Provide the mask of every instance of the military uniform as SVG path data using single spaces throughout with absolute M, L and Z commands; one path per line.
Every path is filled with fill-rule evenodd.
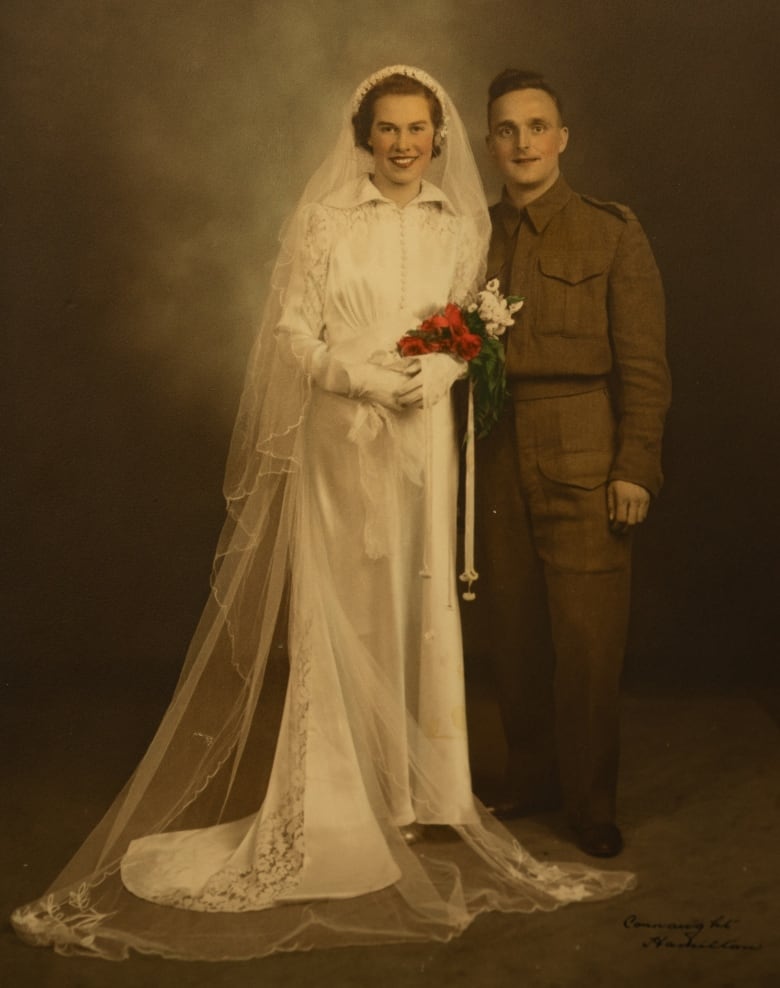
M 493 228 L 487 273 L 499 277 L 503 292 L 525 296 L 525 304 L 507 335 L 507 371 L 512 400 L 497 428 L 477 445 L 477 567 L 480 573 L 477 612 L 463 615 L 469 651 L 486 653 L 492 659 L 509 753 L 508 782 L 513 795 L 531 805 L 544 805 L 561 797 L 574 826 L 614 821 L 618 754 L 618 689 L 628 625 L 631 539 L 609 529 L 606 488 L 611 479 L 631 481 L 657 494 L 662 482 L 659 450 L 671 390 L 664 348 L 664 302 L 660 277 L 648 242 L 635 216 L 626 207 L 577 195 L 560 176 L 554 186 L 520 212 L 505 197 L 491 209 Z

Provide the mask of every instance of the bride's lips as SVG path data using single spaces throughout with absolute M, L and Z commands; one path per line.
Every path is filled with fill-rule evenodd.
M 407 168 L 414 164 L 418 160 L 418 156 L 399 156 L 397 157 L 391 157 L 390 160 L 396 167 L 403 168 Z

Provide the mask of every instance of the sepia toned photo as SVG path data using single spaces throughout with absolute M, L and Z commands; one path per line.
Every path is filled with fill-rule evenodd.
M 254 0 L 11 0 L 3 6 L 3 226 L 6 429 L 3 669 L 3 984 L 73 988 L 146 985 L 505 986 L 770 986 L 780 961 L 771 905 L 777 880 L 778 689 L 774 599 L 779 581 L 774 452 L 779 445 L 773 108 L 778 17 L 769 0 L 579 2 Z

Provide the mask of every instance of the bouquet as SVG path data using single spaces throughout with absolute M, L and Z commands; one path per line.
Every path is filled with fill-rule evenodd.
M 461 357 L 468 365 L 468 375 L 473 396 L 475 432 L 478 438 L 486 435 L 499 418 L 507 396 L 504 347 L 501 339 L 508 327 L 512 325 L 514 314 L 523 306 L 523 298 L 516 296 L 504 296 L 499 292 L 499 279 L 493 279 L 472 298 L 461 306 L 450 302 L 443 311 L 428 318 L 417 328 L 409 331 L 398 341 L 397 348 L 401 356 L 414 356 L 442 352 Z

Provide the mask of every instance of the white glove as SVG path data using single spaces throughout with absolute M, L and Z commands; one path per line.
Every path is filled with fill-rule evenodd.
M 350 397 L 382 405 L 397 412 L 414 404 L 408 398 L 409 393 L 415 390 L 415 380 L 420 370 L 405 363 L 396 362 L 393 367 L 367 362 L 346 367 L 350 383 Z
M 432 353 L 414 359 L 419 362 L 422 391 L 422 407 L 432 407 L 448 395 L 454 382 L 466 376 L 468 372 L 468 364 L 460 358 L 446 353 Z
M 365 397 L 394 409 L 423 408 L 432 407 L 448 395 L 454 382 L 468 374 L 467 362 L 458 357 L 444 353 L 434 353 L 412 358 L 396 359 L 382 366 L 372 362 L 347 368 L 350 378 L 356 385 L 353 397 Z M 388 387 L 393 390 L 391 403 L 381 397 L 383 389 Z M 387 374 L 396 374 L 395 383 Z
M 317 355 L 311 366 L 312 379 L 323 390 L 382 405 L 397 412 L 412 403 L 404 400 L 407 392 L 416 386 L 411 382 L 419 373 L 419 367 L 413 366 L 412 362 L 395 360 L 391 366 L 368 361 L 353 364 L 344 362 L 327 350 L 322 350 Z

